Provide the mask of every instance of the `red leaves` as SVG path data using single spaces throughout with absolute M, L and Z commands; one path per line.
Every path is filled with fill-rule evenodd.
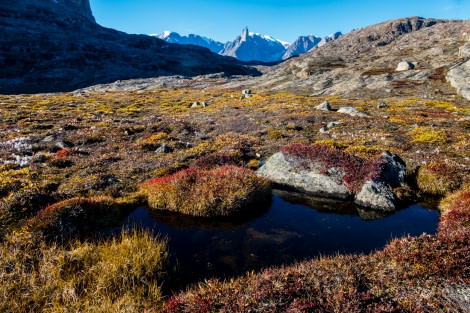
M 295 144 L 282 147 L 281 152 L 287 157 L 288 161 L 298 164 L 302 168 L 307 170 L 316 169 L 320 166 L 320 173 L 327 174 L 330 169 L 334 168 L 338 169 L 344 174 L 341 178 L 347 187 L 355 191 L 360 191 L 365 181 L 378 179 L 386 162 L 379 156 L 368 159 L 364 159 L 356 155 L 335 149 L 327 145 L 317 144 L 313 145 Z

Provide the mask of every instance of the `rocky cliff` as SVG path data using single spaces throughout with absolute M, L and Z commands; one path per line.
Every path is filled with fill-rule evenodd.
M 257 74 L 257 71 L 232 58 L 220 56 L 204 48 L 195 46 L 183 47 L 179 45 L 167 43 L 159 39 L 142 35 L 130 35 L 114 30 L 102 27 L 95 23 L 88 0 L 17 0 L 14 5 L 5 1 L 0 1 L 0 66 L 0 93 L 20 93 L 66 91 L 101 83 L 107 83 L 123 79 L 154 77 L 162 75 L 185 75 L 190 76 L 223 72 L 227 75 L 240 74 Z

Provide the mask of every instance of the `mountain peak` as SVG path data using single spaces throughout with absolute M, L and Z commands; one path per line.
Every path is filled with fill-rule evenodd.
M 243 30 L 241 36 L 241 40 L 242 42 L 246 42 L 249 35 L 249 31 L 247 25 Z

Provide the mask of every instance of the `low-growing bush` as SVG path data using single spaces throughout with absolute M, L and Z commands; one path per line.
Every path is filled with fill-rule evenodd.
M 420 190 L 426 193 L 436 195 L 444 195 L 457 189 L 460 185 L 462 181 L 462 170 L 455 164 L 448 164 L 441 162 L 432 162 L 418 168 L 416 179 L 416 182 Z
M 241 157 L 238 153 L 214 153 L 210 154 L 207 154 L 197 159 L 192 162 L 190 167 L 200 169 L 205 169 L 205 170 L 224 165 L 229 165 L 240 166 L 242 162 Z
M 167 242 L 142 231 L 127 231 L 116 237 L 95 243 L 74 241 L 67 247 L 53 243 L 49 244 L 41 238 L 27 232 L 11 234 L 0 246 L 0 312 L 140 312 L 149 307 L 160 307 L 162 300 L 161 286 L 167 262 Z
M 289 162 L 292 162 L 304 169 L 317 171 L 323 174 L 327 174 L 340 181 L 344 182 L 349 189 L 356 191 L 360 191 L 365 181 L 377 179 L 380 177 L 384 164 L 380 156 L 367 159 L 362 158 L 356 155 L 335 149 L 328 145 L 318 144 L 311 145 L 297 144 L 292 144 L 282 148 L 281 151 L 286 157 Z
M 207 170 L 197 169 L 192 168 L 180 171 L 172 175 L 150 179 L 141 184 L 141 189 L 147 197 L 149 206 L 154 209 L 169 210 L 189 215 L 209 217 L 216 216 L 224 216 L 241 211 L 264 201 L 270 196 L 270 186 L 268 181 L 257 176 L 250 170 L 234 166 L 222 166 Z

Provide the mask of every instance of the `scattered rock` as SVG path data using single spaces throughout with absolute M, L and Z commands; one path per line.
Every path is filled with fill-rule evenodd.
M 67 141 L 59 141 L 57 142 L 56 142 L 55 146 L 60 149 L 69 148 L 71 148 L 75 145 L 71 142 Z
M 395 70 L 397 72 L 410 70 L 415 68 L 415 65 L 413 63 L 405 61 L 401 62 L 400 62 Z
M 327 101 L 324 102 L 315 107 L 315 109 L 325 111 L 331 111 L 331 107 L 329 102 Z
M 191 106 L 191 108 L 195 108 L 199 106 L 200 103 L 198 101 L 194 102 Z
M 391 212 L 395 210 L 395 203 L 396 201 L 395 196 L 390 188 L 405 185 L 406 165 L 404 161 L 398 156 L 384 151 L 381 156 L 384 165 L 380 174 L 380 177 L 374 180 L 366 181 L 361 190 L 355 197 L 355 203 L 365 207 L 376 209 L 387 212 Z
M 364 117 L 368 117 L 368 115 L 367 114 L 356 109 L 352 107 L 342 107 L 336 112 L 340 113 L 347 114 L 351 116 Z
M 326 129 L 329 129 L 335 127 L 344 125 L 344 123 L 342 122 L 336 121 L 332 121 L 334 122 L 329 122 L 326 127 L 328 128 Z
M 242 94 L 246 96 L 247 95 L 251 95 L 252 93 L 253 92 L 249 89 L 244 89 L 243 91 L 242 89 Z
M 52 134 L 47 136 L 41 141 L 46 142 L 51 142 L 56 140 L 57 139 L 57 135 L 56 134 Z
M 172 152 L 171 146 L 170 148 L 167 144 L 164 143 L 154 151 L 157 153 L 168 153 Z
M 377 107 L 378 108 L 388 108 L 388 105 L 383 101 L 381 101 Z
M 206 102 L 201 102 L 201 106 L 205 108 L 206 107 L 208 106 L 208 103 Z
M 324 127 L 320 128 L 319 132 L 321 133 L 325 133 L 328 132 L 328 128 L 327 127 Z

